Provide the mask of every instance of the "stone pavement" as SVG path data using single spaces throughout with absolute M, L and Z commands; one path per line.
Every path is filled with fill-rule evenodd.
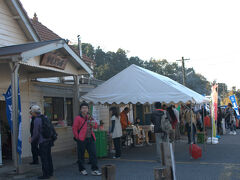
M 220 139 L 220 143 L 216 145 L 206 145 L 206 151 L 204 151 L 204 146 L 200 145 L 203 150 L 203 157 L 197 160 L 191 159 L 188 152 L 189 145 L 184 141 L 176 143 L 175 148 L 176 171 L 178 180 L 240 180 L 240 130 L 237 136 L 229 135 L 225 135 Z M 116 165 L 116 180 L 154 180 L 153 169 L 161 165 L 155 161 L 155 145 L 148 147 L 132 148 L 124 151 L 121 159 L 115 160 L 109 158 L 101 159 L 99 161 L 99 166 L 106 164 L 112 164 Z M 101 177 L 96 177 L 89 175 L 84 177 L 79 174 L 76 162 L 76 155 L 72 152 L 64 152 L 62 153 L 55 153 L 53 156 L 55 169 L 55 175 L 52 179 L 62 180 L 69 179 L 73 180 L 76 179 L 90 180 L 95 179 L 101 179 Z M 14 178 L 22 179 L 35 180 L 38 175 L 41 175 L 41 168 L 36 168 L 36 169 L 24 174 L 24 176 L 16 177 Z M 90 166 L 86 165 L 88 172 L 90 172 Z M 6 180 L 7 176 L 4 177 L 0 176 Z M 11 178 L 14 176 L 9 176 L 7 177 Z

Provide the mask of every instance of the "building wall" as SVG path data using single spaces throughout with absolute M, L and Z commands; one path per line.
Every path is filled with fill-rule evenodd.
M 26 157 L 31 156 L 31 148 L 30 144 L 28 140 L 30 136 L 30 120 L 29 109 L 32 104 L 37 104 L 43 109 L 44 105 L 44 101 L 43 96 L 62 97 L 73 97 L 73 94 L 71 90 L 65 90 L 68 88 L 60 87 L 48 87 L 38 84 L 31 82 L 28 78 L 28 74 L 20 69 L 20 81 L 19 79 L 21 97 L 22 119 L 22 131 L 21 129 L 22 135 L 22 157 Z M 55 144 L 53 151 L 60 151 L 68 149 L 72 149 L 75 147 L 75 143 L 73 140 L 72 127 L 55 127 L 58 134 L 58 139 Z M 4 100 L 2 94 L 6 92 L 11 82 L 10 69 L 8 64 L 1 64 L 0 67 L 0 94 L 0 100 Z
M 20 44 L 28 42 L 27 41 L 27 39 L 20 27 L 17 23 L 16 19 L 15 21 L 13 16 L 14 15 L 12 15 L 4 1 L 5 0 L 0 0 L 0 47 L 5 46 Z

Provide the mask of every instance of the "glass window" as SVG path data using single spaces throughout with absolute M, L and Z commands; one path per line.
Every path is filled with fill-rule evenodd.
M 53 109 L 52 98 L 50 97 L 44 97 L 44 114 L 49 118 L 47 119 L 53 120 Z
M 64 98 L 60 97 L 44 97 L 44 110 L 45 114 L 54 124 L 64 120 Z

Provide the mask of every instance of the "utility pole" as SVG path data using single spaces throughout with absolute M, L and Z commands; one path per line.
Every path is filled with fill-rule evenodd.
M 181 60 L 175 60 L 177 61 L 181 61 L 182 63 L 182 67 L 183 81 L 183 85 L 186 86 L 186 79 L 185 66 L 185 61 L 189 60 L 191 59 L 184 59 L 184 58 L 183 56 Z

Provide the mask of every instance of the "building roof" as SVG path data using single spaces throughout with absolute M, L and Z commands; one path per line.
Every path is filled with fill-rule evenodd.
M 38 18 L 35 12 L 33 19 L 31 19 L 31 22 L 35 30 L 40 38 L 41 41 L 45 41 L 49 40 L 60 39 L 61 37 L 45 26 L 40 22 L 39 23 Z
M 40 22 L 38 20 L 37 14 L 35 13 L 33 18 L 31 20 L 33 26 L 35 30 L 40 38 L 41 41 L 44 41 L 57 39 L 61 39 L 61 37 L 47 27 L 45 26 Z M 95 65 L 95 61 L 87 56 L 88 55 L 83 54 L 82 59 L 85 62 L 89 65 L 91 66 L 91 64 Z M 74 46 L 70 46 L 73 50 L 75 53 L 79 55 L 79 51 L 77 47 Z
M 20 54 L 27 51 L 41 47 L 52 43 L 60 40 L 62 39 L 59 39 L 55 40 L 45 41 L 29 43 L 16 45 L 1 47 L 0 50 L 0 57 L 5 56 L 19 55 Z

